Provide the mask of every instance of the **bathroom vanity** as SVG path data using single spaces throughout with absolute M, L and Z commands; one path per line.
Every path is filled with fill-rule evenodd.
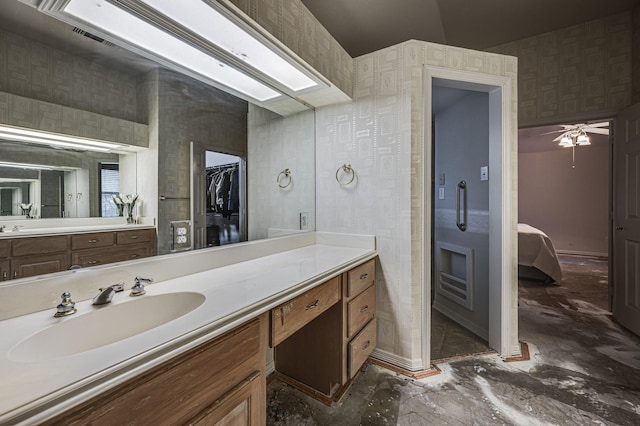
M 108 306 L 96 307 L 89 300 L 76 300 L 78 313 L 65 318 L 53 318 L 55 307 L 0 321 L 0 375 L 0 424 L 67 423 L 154 423 L 154 419 L 175 424 L 264 424 L 266 409 L 266 375 L 273 371 L 267 367 L 267 347 L 275 347 L 275 375 L 329 401 L 340 397 L 375 346 L 375 242 L 373 237 L 315 233 L 291 236 L 139 260 L 69 272 L 62 276 L 40 277 L 36 286 L 51 285 L 84 298 L 81 287 L 93 278 L 126 273 L 145 274 L 155 270 L 155 283 L 147 286 L 147 295 L 133 298 L 119 292 Z M 0 296 L 12 297 L 8 288 L 0 288 Z M 109 342 L 100 339 L 111 333 Z M 51 346 L 37 350 L 48 341 Z M 58 342 L 57 333 L 66 336 Z
M 71 267 L 86 267 L 148 257 L 156 255 L 156 232 L 154 227 L 129 225 L 97 232 L 91 227 L 83 231 L 81 227 L 71 230 L 56 231 L 55 228 L 46 230 L 29 230 L 0 233 L 0 281 L 22 278 L 67 270 Z

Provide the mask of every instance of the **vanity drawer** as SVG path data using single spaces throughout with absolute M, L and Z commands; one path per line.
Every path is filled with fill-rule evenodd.
M 105 247 L 114 245 L 115 240 L 113 232 L 103 232 L 101 233 L 80 234 L 71 236 L 71 249 L 74 250 L 91 248 L 98 247 Z
M 351 337 L 357 332 L 368 322 L 375 316 L 376 306 L 376 288 L 372 285 L 366 290 L 347 304 L 347 338 Z
M 10 253 L 10 240 L 0 240 L 0 258 L 5 258 L 9 257 Z
M 375 259 L 373 259 L 355 268 L 348 272 L 347 297 L 352 297 L 357 295 L 375 281 Z
M 15 238 L 12 242 L 12 256 L 23 256 L 27 255 L 31 256 L 35 254 L 44 254 L 53 253 L 68 252 L 70 247 L 69 237 L 65 235 L 66 236 L 53 236 L 24 238 Z
M 376 346 L 377 340 L 376 320 L 374 319 L 348 344 L 349 364 L 349 377 L 353 379 Z
M 139 230 L 125 231 L 117 232 L 116 240 L 118 245 L 129 244 L 134 244 L 153 241 L 155 233 L 155 229 L 145 229 Z
M 340 284 L 340 277 L 336 277 L 271 310 L 271 330 L 270 343 L 272 347 L 276 346 L 294 333 L 317 317 L 340 300 L 341 287 Z
M 88 267 L 148 257 L 152 255 L 152 250 L 148 244 L 142 244 L 138 245 L 130 245 L 119 249 L 115 247 L 111 250 L 99 249 L 88 249 L 71 252 L 71 264 L 83 267 Z

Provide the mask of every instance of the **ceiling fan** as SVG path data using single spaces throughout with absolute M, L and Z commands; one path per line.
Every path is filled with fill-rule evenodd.
M 591 133 L 609 135 L 609 121 L 594 123 L 583 123 L 567 125 L 559 125 L 564 128 L 562 129 L 546 133 L 544 134 L 561 133 L 558 137 L 553 140 L 554 142 L 559 141 L 559 145 L 562 147 L 571 147 L 589 145 L 591 144 L 590 139 L 586 133 Z

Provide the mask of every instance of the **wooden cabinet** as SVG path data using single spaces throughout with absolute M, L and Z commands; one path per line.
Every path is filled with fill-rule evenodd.
M 267 335 L 267 313 L 164 363 L 116 387 L 45 423 L 50 424 L 80 425 L 89 424 L 99 425 L 106 424 L 149 425 L 154 424 L 235 425 L 258 426 L 266 423 L 266 385 L 265 374 Z
M 76 235 L 72 236 L 71 264 L 83 267 L 88 267 L 141 258 L 152 256 L 156 254 L 156 240 L 155 229 L 144 229 L 140 230 L 110 232 Z
M 274 348 L 275 365 L 278 377 L 327 403 L 337 400 L 346 390 L 376 345 L 376 311 L 375 258 L 297 297 L 303 302 L 294 306 L 288 303 L 279 306 L 271 310 L 271 343 Z M 313 316 L 309 315 L 309 304 L 313 305 L 315 300 L 324 304 L 324 310 Z M 283 315 L 287 317 L 285 323 L 289 325 L 287 334 L 282 332 Z M 326 297 L 322 298 L 318 295 L 337 294 L 337 299 Z
M 337 277 L 329 281 L 312 289 L 297 297 L 273 309 L 271 317 L 271 346 L 276 346 L 324 312 L 340 300 L 341 296 L 340 285 L 340 278 Z
M 156 230 L 148 229 L 100 232 L 66 235 L 19 237 L 8 239 L 0 239 L 0 280 L 21 278 L 66 270 L 73 266 L 87 267 L 147 257 L 156 255 Z
M 10 240 L 0 240 L 0 281 L 6 281 L 10 279 L 10 273 L 11 275 L 9 258 L 10 254 Z
M 14 238 L 11 242 L 11 255 L 10 262 L 11 274 L 10 279 L 22 278 L 61 271 L 69 269 L 69 254 L 70 244 L 69 237 L 65 235 L 57 235 L 55 236 L 21 238 Z

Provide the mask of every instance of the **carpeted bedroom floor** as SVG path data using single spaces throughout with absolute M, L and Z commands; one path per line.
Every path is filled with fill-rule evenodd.
M 418 380 L 411 379 L 372 364 L 368 363 L 340 402 L 328 407 L 277 381 L 268 386 L 268 425 L 550 425 L 554 424 L 573 425 L 595 424 L 604 425 L 640 425 L 640 338 L 618 326 L 607 311 L 608 304 L 607 259 L 561 255 L 560 259 L 564 277 L 559 284 L 520 281 L 519 300 L 520 339 L 528 343 L 531 354 L 531 360 L 507 363 L 496 355 L 484 355 L 438 364 L 441 374 Z

